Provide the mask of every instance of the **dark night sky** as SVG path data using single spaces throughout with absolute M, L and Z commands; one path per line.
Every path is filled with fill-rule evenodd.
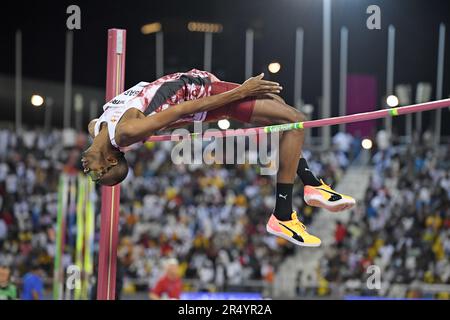
M 187 21 L 194 20 L 223 23 L 224 33 L 214 35 L 213 62 L 213 72 L 225 81 L 243 82 L 244 76 L 245 28 L 252 27 L 256 29 L 254 72 L 266 71 L 265 66 L 272 60 L 279 60 L 283 67 L 280 73 L 272 77 L 285 86 L 283 97 L 292 104 L 293 96 L 295 29 L 302 26 L 305 31 L 305 40 L 303 90 L 305 101 L 316 105 L 321 92 L 322 56 L 322 0 L 248 0 L 132 1 L 73 1 L 14 1 L 15 8 L 3 9 L 0 32 L 2 39 L 1 45 L 0 73 L 14 74 L 14 31 L 18 28 L 23 30 L 24 61 L 23 70 L 24 76 L 41 79 L 63 81 L 66 22 L 66 7 L 71 4 L 80 5 L 82 13 L 82 30 L 75 31 L 74 56 L 74 83 L 102 88 L 105 82 L 106 44 L 106 30 L 111 27 L 127 28 L 128 32 L 127 47 L 127 87 L 141 80 L 150 81 L 155 78 L 155 35 L 144 36 L 139 32 L 143 23 L 161 21 L 165 30 L 165 73 L 203 67 L 203 34 L 187 32 Z M 450 1 L 428 0 L 332 0 L 333 49 L 333 104 L 337 113 L 339 58 L 339 28 L 344 25 L 349 28 L 349 73 L 363 73 L 376 75 L 379 89 L 385 88 L 387 25 L 394 24 L 397 30 L 395 65 L 395 83 L 409 83 L 414 85 L 420 81 L 429 81 L 434 85 L 436 80 L 436 63 L 439 22 L 447 24 L 446 69 L 444 80 L 444 96 L 450 95 Z M 380 5 L 382 25 L 382 30 L 367 30 L 366 25 L 366 7 L 372 4 Z

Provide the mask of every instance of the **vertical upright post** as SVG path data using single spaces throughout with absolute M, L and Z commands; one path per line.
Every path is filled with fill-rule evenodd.
M 251 28 L 246 30 L 245 55 L 245 79 L 252 77 L 253 73 L 253 60 L 254 32 Z
M 295 53 L 295 64 L 294 87 L 294 106 L 299 109 L 302 105 L 302 84 L 303 62 L 303 54 L 304 36 L 304 32 L 302 28 L 296 28 Z
M 164 41 L 163 32 L 159 30 L 156 34 L 156 76 L 157 78 L 161 78 L 164 74 Z
M 114 300 L 116 292 L 116 276 L 119 209 L 120 189 L 120 184 L 112 187 L 106 186 L 102 186 L 101 209 L 101 215 L 100 238 L 97 293 L 97 299 L 102 300 Z M 126 30 L 116 29 L 109 29 L 108 34 L 107 73 L 106 86 L 106 101 L 110 100 L 115 96 L 123 92 L 124 88 L 125 63 L 126 41 Z
M 436 100 L 442 99 L 443 84 L 444 68 L 444 62 L 445 40 L 445 35 L 446 27 L 442 22 L 439 27 L 439 43 L 438 47 L 437 68 L 436 93 Z M 435 125 L 434 139 L 435 145 L 438 147 L 440 143 L 441 128 L 442 120 L 442 110 L 438 108 L 435 112 L 435 120 L 434 127 Z
M 212 68 L 212 40 L 213 40 L 211 32 L 205 32 L 204 43 L 204 70 L 207 71 L 211 72 Z
M 387 55 L 386 88 L 386 96 L 394 94 L 394 69 L 395 47 L 395 27 L 389 24 L 388 31 L 388 38 Z M 385 128 L 390 137 L 391 136 L 392 128 L 392 117 L 386 117 L 385 120 Z
M 331 115 L 331 0 L 323 0 L 323 58 L 322 91 L 322 103 L 321 107 L 322 109 L 321 118 L 329 118 Z M 321 129 L 323 145 L 321 146 L 327 150 L 331 144 L 331 131 L 329 126 L 326 126 Z
M 16 72 L 15 79 L 15 125 L 16 133 L 19 134 L 22 129 L 22 35 L 21 30 L 17 30 L 15 37 L 15 74 Z
M 69 128 L 71 125 L 72 100 L 72 71 L 73 49 L 73 31 L 67 31 L 66 36 L 65 69 L 64 97 L 64 103 L 63 128 Z
M 340 33 L 340 74 L 339 97 L 339 116 L 343 116 L 346 114 L 347 92 L 347 75 L 348 53 L 348 30 L 346 27 L 342 27 Z M 345 132 L 345 128 L 346 128 L 345 124 L 339 124 L 339 132 Z

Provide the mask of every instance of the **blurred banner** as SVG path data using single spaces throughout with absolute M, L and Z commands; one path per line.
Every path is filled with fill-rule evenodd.
M 351 114 L 363 112 L 368 112 L 376 110 L 377 98 L 377 88 L 376 77 L 369 75 L 358 75 L 352 74 L 348 76 L 347 83 L 347 107 L 346 114 Z M 366 137 L 371 136 L 374 134 L 376 127 L 376 120 L 367 121 L 347 124 L 347 132 L 355 136 Z
M 181 300 L 263 300 L 261 293 L 256 293 L 234 292 L 217 292 L 213 293 L 205 292 L 189 292 L 181 294 Z

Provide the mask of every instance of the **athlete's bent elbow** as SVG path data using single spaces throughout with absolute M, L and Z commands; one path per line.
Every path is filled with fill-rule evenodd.
M 125 147 L 130 145 L 134 143 L 134 138 L 135 138 L 133 133 L 132 126 L 128 124 L 124 124 L 117 128 L 116 129 L 116 144 L 120 147 Z

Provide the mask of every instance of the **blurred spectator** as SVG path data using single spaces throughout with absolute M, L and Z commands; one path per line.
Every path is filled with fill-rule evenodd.
M 123 273 L 123 285 L 127 290 L 144 289 L 141 284 L 150 279 L 152 288 L 161 274 L 158 261 L 170 257 L 176 257 L 180 262 L 180 270 L 184 279 L 197 281 L 191 289 L 224 290 L 233 286 L 241 286 L 248 280 L 272 282 L 279 265 L 286 257 L 294 253 L 293 246 L 285 241 L 267 234 L 265 224 L 274 206 L 274 186 L 272 177 L 260 175 L 259 165 L 174 165 L 170 160 L 173 142 L 146 143 L 144 147 L 126 154 L 131 169 L 121 189 L 119 229 L 120 233 L 119 256 L 124 267 L 117 270 Z M 61 172 L 72 175 L 80 173 L 80 155 L 88 140 L 86 133 L 74 132 L 28 130 L 25 137 L 17 136 L 13 131 L 3 130 L 0 136 L 6 143 L 1 147 L 6 151 L 0 154 L 0 260 L 12 266 L 16 277 L 27 272 L 26 262 L 32 260 L 37 261 L 45 277 L 52 277 L 54 260 L 58 181 Z M 304 150 L 303 156 L 308 160 L 311 170 L 330 184 L 336 184 L 349 162 L 349 156 L 340 151 L 319 152 Z M 307 225 L 314 219 L 316 209 L 305 205 L 303 198 L 303 186 L 299 183 L 294 186 L 293 206 Z M 66 251 L 63 256 L 64 266 L 73 263 L 73 246 L 76 233 L 74 218 L 68 221 Z M 98 242 L 99 201 L 97 203 L 96 213 L 97 228 L 95 237 Z M 119 273 L 117 287 L 121 288 L 122 278 Z
M 374 168 L 363 204 L 353 211 L 346 229 L 338 223 L 335 234 L 335 245 L 327 250 L 326 258 L 320 264 L 322 273 L 328 281 L 346 287 L 353 283 L 365 283 L 367 275 L 366 270 L 369 265 L 375 264 L 381 268 L 385 291 L 374 291 L 367 294 L 395 295 L 420 298 L 424 296 L 420 284 L 450 284 L 450 186 L 449 182 L 450 170 L 450 149 L 448 145 L 439 150 L 425 141 L 415 145 L 388 147 L 377 152 L 373 158 Z M 395 283 L 403 286 L 414 285 L 414 289 L 401 291 Z M 435 297 L 445 297 L 442 292 Z
M 8 266 L 4 265 L 0 265 L 0 300 L 13 300 L 17 299 L 17 291 L 16 287 L 10 280 L 10 270 Z
M 43 295 L 44 285 L 42 277 L 42 272 L 38 264 L 33 262 L 31 266 L 31 271 L 24 275 L 23 279 L 22 300 L 43 300 Z
M 334 135 L 332 140 L 337 150 L 348 154 L 352 146 L 353 138 L 351 134 L 343 132 L 338 132 L 338 133 Z
M 345 226 L 339 221 L 338 221 L 336 225 L 335 236 L 335 241 L 337 246 L 340 247 L 341 247 L 347 233 L 347 230 Z
M 160 278 L 153 289 L 149 292 L 149 298 L 153 300 L 168 299 L 180 299 L 181 294 L 182 290 L 182 281 L 180 277 L 179 270 L 179 265 L 177 260 L 172 258 L 167 261 L 165 267 L 165 271 L 164 275 Z
M 384 130 L 379 130 L 376 136 L 376 140 L 377 146 L 379 150 L 383 151 L 389 148 L 390 144 L 390 137 L 388 132 Z

